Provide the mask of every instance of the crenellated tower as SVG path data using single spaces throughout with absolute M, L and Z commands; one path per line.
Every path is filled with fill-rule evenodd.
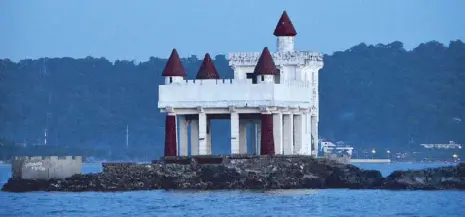
M 166 125 L 165 156 L 182 155 L 211 155 L 211 136 L 210 119 L 231 119 L 230 145 L 232 154 L 253 153 L 263 155 L 309 155 L 318 156 L 318 122 L 319 118 L 318 85 L 318 72 L 323 66 L 323 59 L 321 53 L 308 51 L 296 51 L 294 43 L 297 33 L 286 11 L 284 10 L 275 28 L 274 34 L 277 38 L 276 51 L 272 52 L 266 47 L 260 52 L 234 52 L 228 54 L 229 64 L 234 71 L 234 79 L 221 79 L 208 53 L 206 55 L 194 80 L 185 79 L 186 75 L 176 50 L 174 48 L 163 73 L 165 77 L 165 85 L 159 85 L 159 99 L 158 106 L 162 112 L 168 113 Z M 190 125 L 191 150 L 188 150 L 187 129 Z M 247 149 L 247 140 L 249 136 L 253 138 L 252 150 Z M 255 129 L 251 135 L 246 134 L 246 127 L 251 125 Z

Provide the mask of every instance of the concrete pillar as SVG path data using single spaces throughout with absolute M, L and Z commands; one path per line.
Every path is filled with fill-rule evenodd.
M 314 147 L 313 154 L 315 157 L 318 156 L 319 147 L 318 146 L 318 124 L 317 117 L 315 116 L 311 116 L 311 131 L 312 143 L 312 147 Z
M 313 147 L 312 143 L 311 130 L 312 129 L 311 124 L 311 115 L 310 113 L 306 113 L 305 117 L 306 124 L 306 128 L 305 133 L 306 131 L 306 137 L 307 149 L 307 153 L 308 155 L 312 155 L 313 151 L 312 150 Z
M 301 155 L 303 151 L 304 147 L 303 146 L 303 134 L 302 123 L 303 123 L 301 114 L 295 114 L 294 116 L 293 114 L 294 122 L 293 120 L 294 128 L 294 154 L 298 154 Z
M 190 121 L 191 129 L 191 155 L 199 155 L 199 121 L 197 120 L 192 120 Z
M 206 114 L 204 113 L 199 113 L 199 134 L 199 155 L 206 155 L 208 154 L 206 138 L 207 125 L 207 121 Z
M 244 154 L 248 153 L 247 152 L 247 122 L 244 120 L 239 120 L 239 153 Z
M 294 153 L 294 149 L 293 130 L 293 115 L 291 114 L 283 114 L 283 153 L 286 155 L 291 155 Z
M 175 114 L 168 114 L 165 119 L 165 143 L 164 156 L 176 156 L 177 154 L 177 145 L 176 140 L 177 142 L 176 135 L 177 135 L 176 130 L 176 118 Z
M 178 125 L 178 129 L 179 129 L 178 133 L 179 139 L 178 141 L 179 147 L 178 151 L 179 149 L 178 155 L 181 156 L 187 156 L 188 154 L 188 132 L 187 127 L 188 129 L 188 124 L 184 115 L 180 115 L 177 117 L 179 122 Z
M 255 125 L 256 139 L 256 151 L 257 155 L 260 155 L 261 143 L 261 121 L 259 121 L 261 120 L 257 121 Z
M 232 112 L 230 115 L 230 120 L 231 126 L 230 124 L 231 131 L 230 135 L 231 145 L 231 154 L 238 154 L 240 153 L 239 142 L 239 114 L 235 112 Z
M 211 133 L 212 135 L 211 130 L 211 124 L 210 119 L 209 121 L 207 117 L 207 124 L 206 122 L 207 127 L 206 136 L 206 146 L 207 154 L 210 155 L 212 154 L 212 148 Z
M 178 115 L 174 116 L 176 117 L 175 119 L 176 135 L 176 154 L 179 155 L 179 140 L 178 136 L 179 134 L 178 121 L 179 117 Z
M 282 135 L 283 131 L 282 126 L 283 128 L 283 117 L 282 113 L 276 113 L 274 114 L 273 115 L 273 132 L 275 148 L 275 154 L 283 154 L 283 139 Z

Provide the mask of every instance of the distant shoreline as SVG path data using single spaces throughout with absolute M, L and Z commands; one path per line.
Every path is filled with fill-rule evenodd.
M 353 163 L 394 163 L 389 159 L 351 159 L 350 162 Z
M 394 161 L 387 159 L 351 159 L 351 164 L 354 163 L 362 163 L 367 164 L 374 163 L 372 164 L 383 163 L 389 164 L 402 163 L 406 163 L 425 164 L 433 164 L 437 163 L 452 164 L 457 164 L 461 162 L 443 161 L 431 161 L 427 162 L 415 161 Z M 121 162 L 119 161 L 104 161 L 100 162 L 83 162 L 83 165 L 101 165 L 102 163 L 109 162 L 111 163 L 116 162 Z M 11 165 L 11 163 L 4 162 L 0 162 L 0 166 L 7 165 Z M 149 162 L 135 162 L 138 163 L 151 163 Z
M 83 162 L 83 165 L 100 165 L 104 162 Z M 1 161 L 0 166 L 5 165 L 11 165 L 11 163 L 2 162 Z

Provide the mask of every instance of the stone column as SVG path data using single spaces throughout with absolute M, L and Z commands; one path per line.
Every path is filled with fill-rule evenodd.
M 283 153 L 286 155 L 292 155 L 294 152 L 293 128 L 293 114 L 283 114 Z
M 275 154 L 283 154 L 283 139 L 282 135 L 283 131 L 282 126 L 283 128 L 283 117 L 282 113 L 274 113 L 273 116 L 273 132 L 275 148 Z
M 312 145 L 314 148 L 314 153 L 313 153 L 315 157 L 318 156 L 319 147 L 318 144 L 318 126 L 317 117 L 313 115 L 312 117 L 311 115 L 311 129 Z
M 302 118 L 301 114 L 294 114 L 293 117 L 293 125 L 294 143 L 294 154 L 299 154 L 300 156 L 302 149 Z
M 261 120 L 257 121 L 255 125 L 256 139 L 256 145 L 255 143 L 256 151 L 257 155 L 260 155 L 261 145 L 261 121 L 259 121 Z
M 294 115 L 294 153 L 300 155 L 306 155 L 308 150 L 308 147 L 306 137 L 306 115 L 304 114 L 298 114 Z
M 176 133 L 176 118 L 175 114 L 170 113 L 166 116 L 165 121 L 165 144 L 164 155 L 165 157 L 170 156 L 176 156 L 177 154 Z
M 231 142 L 231 154 L 238 154 L 240 153 L 239 140 L 239 115 L 237 112 L 233 112 L 230 114 L 231 132 L 230 136 Z
M 261 114 L 261 128 L 260 149 L 260 155 L 274 155 L 275 153 L 274 147 L 275 148 L 273 132 L 273 115 L 271 114 Z
M 197 120 L 192 120 L 190 121 L 191 129 L 191 155 L 199 155 L 199 121 Z
M 247 122 L 244 120 L 239 120 L 239 153 L 244 154 L 248 153 L 247 152 Z
M 187 156 L 188 154 L 188 131 L 187 129 L 188 125 L 186 120 L 185 115 L 179 115 L 177 117 L 179 121 L 178 130 L 179 128 L 179 151 L 178 155 L 181 156 Z
M 208 118 L 207 116 L 206 131 L 206 146 L 207 154 L 210 155 L 212 154 L 212 148 L 211 133 L 212 135 L 211 130 L 211 122 Z
M 207 123 L 206 114 L 202 112 L 203 113 L 199 113 L 199 134 L 199 155 L 207 155 L 208 153 L 206 139 L 206 133 Z
M 311 129 L 312 129 L 311 124 L 311 115 L 310 113 L 306 113 L 306 129 L 305 133 L 306 132 L 307 150 L 307 154 L 309 155 L 313 155 L 313 148 L 314 148 L 312 144 Z

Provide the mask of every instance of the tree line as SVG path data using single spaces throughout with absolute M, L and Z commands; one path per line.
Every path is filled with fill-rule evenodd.
M 87 57 L 77 58 L 53 58 L 27 59 L 16 62 L 5 59 L 0 60 L 0 136 L 16 143 L 35 144 L 44 144 L 45 129 L 47 129 L 47 144 L 53 146 L 101 149 L 112 153 L 125 152 L 126 126 L 129 126 L 131 149 L 145 150 L 138 154 L 146 154 L 148 149 L 152 158 L 163 154 L 164 128 L 164 116 L 157 108 L 158 85 L 163 83 L 162 71 L 167 59 L 151 57 L 145 62 L 122 60 L 111 62 L 104 58 Z M 446 46 L 435 41 L 424 43 L 411 50 L 406 50 L 401 42 L 373 45 L 360 44 L 349 49 L 324 56 L 325 66 L 319 71 L 320 87 L 320 135 L 325 139 L 344 142 L 359 147 L 393 147 L 402 148 L 423 143 L 435 143 L 453 141 L 465 143 L 465 44 L 458 39 Z M 229 148 L 220 144 L 229 144 L 229 124 L 219 120 L 213 134 L 214 152 L 227 153 Z M 194 78 L 202 59 L 193 56 L 181 59 L 190 79 Z M 214 62 L 221 77 L 231 78 L 233 74 L 224 55 L 217 55 Z

